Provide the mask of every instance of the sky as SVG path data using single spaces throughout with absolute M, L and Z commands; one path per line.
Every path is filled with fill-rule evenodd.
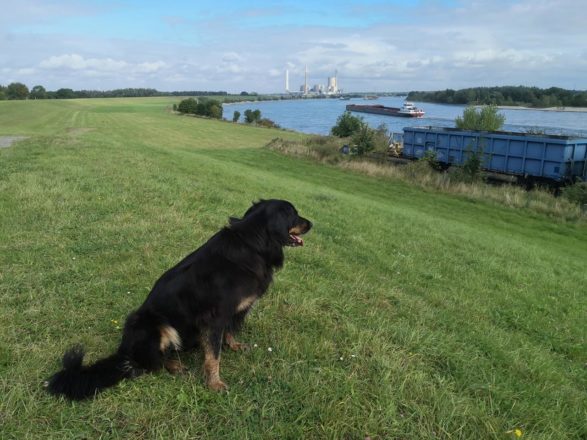
M 166 91 L 193 90 L 223 90 L 233 94 L 243 91 L 263 93 L 283 92 L 285 88 L 285 70 L 289 71 L 290 89 L 298 89 L 304 80 L 304 65 L 308 67 L 309 85 L 323 84 L 337 72 L 338 84 L 345 92 L 432 90 L 484 86 L 517 85 L 587 89 L 587 0 L 453 0 L 269 1 L 207 0 L 199 1 L 103 0 L 0 0 L 0 85 L 18 81 L 28 86 L 43 85 L 48 91 L 62 88 L 102 90 L 131 87 L 146 87 Z

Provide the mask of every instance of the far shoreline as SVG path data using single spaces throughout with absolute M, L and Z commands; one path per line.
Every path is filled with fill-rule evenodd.
M 555 107 L 541 108 L 521 106 L 505 106 L 501 105 L 496 107 L 499 109 L 516 110 L 533 110 L 540 111 L 561 112 L 587 112 L 587 107 Z

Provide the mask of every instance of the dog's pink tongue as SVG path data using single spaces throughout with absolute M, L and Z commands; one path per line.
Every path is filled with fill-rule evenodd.
M 304 244 L 303 239 L 300 237 L 296 235 L 290 234 L 290 237 L 295 245 L 298 246 L 303 246 Z

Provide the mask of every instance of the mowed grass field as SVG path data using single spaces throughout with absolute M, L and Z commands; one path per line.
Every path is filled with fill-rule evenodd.
M 28 135 L 28 139 L 0 151 L 0 439 L 122 438 L 127 439 L 425 439 L 509 439 L 586 439 L 587 431 L 587 228 L 534 214 L 413 188 L 407 184 L 374 178 L 282 155 L 262 148 L 271 138 L 301 135 L 175 115 L 170 112 L 171 98 L 0 102 L 0 135 Z M 223 352 L 220 371 L 231 391 L 217 394 L 204 387 L 200 353 L 181 353 L 191 372 L 177 378 L 163 371 L 124 382 L 87 402 L 73 403 L 46 395 L 41 383 L 59 368 L 64 349 L 83 342 L 91 362 L 115 350 L 126 314 L 140 305 L 158 276 L 205 241 L 232 216 L 242 215 L 253 199 L 286 198 L 315 223 L 302 248 L 286 249 L 286 262 L 266 296 L 255 306 L 239 339 L 254 346 L 248 353 Z

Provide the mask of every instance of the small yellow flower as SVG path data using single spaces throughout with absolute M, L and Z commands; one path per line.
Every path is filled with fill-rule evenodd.
M 521 437 L 523 434 L 521 430 L 517 428 L 514 431 L 515 436 L 517 437 Z

